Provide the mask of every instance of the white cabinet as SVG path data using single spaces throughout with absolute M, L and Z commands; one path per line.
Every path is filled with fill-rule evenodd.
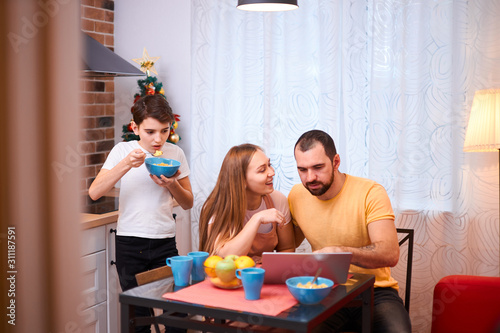
M 109 231 L 116 228 L 116 223 L 113 223 L 89 229 L 83 231 L 81 259 L 84 288 L 82 293 L 83 297 L 83 305 L 80 307 L 83 321 L 83 332 L 102 333 L 108 332 L 110 333 L 119 332 L 119 319 L 118 296 L 121 290 L 119 284 L 115 266 L 110 263 L 115 260 L 114 251 L 115 253 L 114 242 L 115 234 Z
M 85 327 L 80 331 L 83 333 L 106 333 L 106 326 L 107 318 L 106 307 L 106 303 L 104 302 L 93 306 L 83 311 L 84 318 L 85 322 Z
M 108 331 L 106 332 L 115 333 L 120 332 L 119 307 L 119 295 L 121 292 L 118 275 L 115 264 L 112 264 L 116 261 L 115 248 L 116 223 L 106 225 L 106 229 L 107 241 L 106 245 L 107 251 L 107 259 L 106 268 L 108 285 L 107 286 L 107 295 Z
M 117 214 L 101 214 L 97 220 L 94 214 L 84 214 L 85 229 L 82 233 L 82 239 L 81 262 L 83 270 L 82 274 L 84 282 L 83 300 L 78 310 L 82 317 L 82 332 L 97 333 L 120 333 L 119 306 L 119 295 L 121 291 L 116 266 L 111 263 L 116 261 L 115 248 L 115 242 L 116 232 L 110 232 L 116 230 L 116 222 Z M 186 254 L 191 251 L 190 210 L 184 211 L 180 206 L 176 205 L 173 211 L 176 217 L 177 244 L 180 254 Z

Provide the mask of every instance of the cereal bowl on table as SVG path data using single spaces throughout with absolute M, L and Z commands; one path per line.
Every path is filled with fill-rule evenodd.
M 176 173 L 180 166 L 180 162 L 172 159 L 157 157 L 150 157 L 145 159 L 145 164 L 147 169 L 149 173 L 158 177 L 160 179 L 162 174 L 166 177 L 172 177 Z
M 326 278 L 318 277 L 312 288 L 308 287 L 314 278 L 313 276 L 299 276 L 297 277 L 293 277 L 286 280 L 286 284 L 290 292 L 294 297 L 298 301 L 302 304 L 316 304 L 322 301 L 330 292 L 334 284 L 332 280 Z

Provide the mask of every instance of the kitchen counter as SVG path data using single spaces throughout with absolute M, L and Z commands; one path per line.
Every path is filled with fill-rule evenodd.
M 118 211 L 114 211 L 106 213 L 100 214 L 81 213 L 81 218 L 82 230 L 93 228 L 104 225 L 117 222 L 118 215 Z
M 102 213 L 94 213 L 92 210 L 92 213 L 81 213 L 81 218 L 82 230 L 93 228 L 108 224 L 117 222 L 118 217 L 117 202 L 115 207 L 111 208 L 109 212 L 105 211 Z M 102 197 L 111 198 L 118 198 L 119 194 L 119 188 L 113 188 L 107 193 Z M 89 202 L 88 193 L 85 193 L 86 199 L 86 204 L 90 203 Z

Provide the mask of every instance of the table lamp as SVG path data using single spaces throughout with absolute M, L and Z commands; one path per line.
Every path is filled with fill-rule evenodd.
M 465 138 L 463 151 L 467 152 L 491 152 L 499 150 L 499 165 L 500 163 L 500 89 L 486 89 L 476 91 L 473 101 Z M 499 208 L 500 206 L 500 187 L 499 189 Z M 499 182 L 500 180 L 500 167 L 499 169 Z

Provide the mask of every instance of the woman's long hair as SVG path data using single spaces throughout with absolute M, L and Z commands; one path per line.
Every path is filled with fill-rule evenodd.
M 262 149 L 256 145 L 250 144 L 243 144 L 231 148 L 226 155 L 223 161 L 216 185 L 208 197 L 203 206 L 201 211 L 199 223 L 200 235 L 200 250 L 209 252 L 211 254 L 216 254 L 218 249 L 228 241 L 235 237 L 242 229 L 247 207 L 246 186 L 246 173 L 250 162 L 255 152 Z M 208 235 L 209 222 L 213 218 L 210 235 Z M 215 247 L 215 241 L 219 246 Z

